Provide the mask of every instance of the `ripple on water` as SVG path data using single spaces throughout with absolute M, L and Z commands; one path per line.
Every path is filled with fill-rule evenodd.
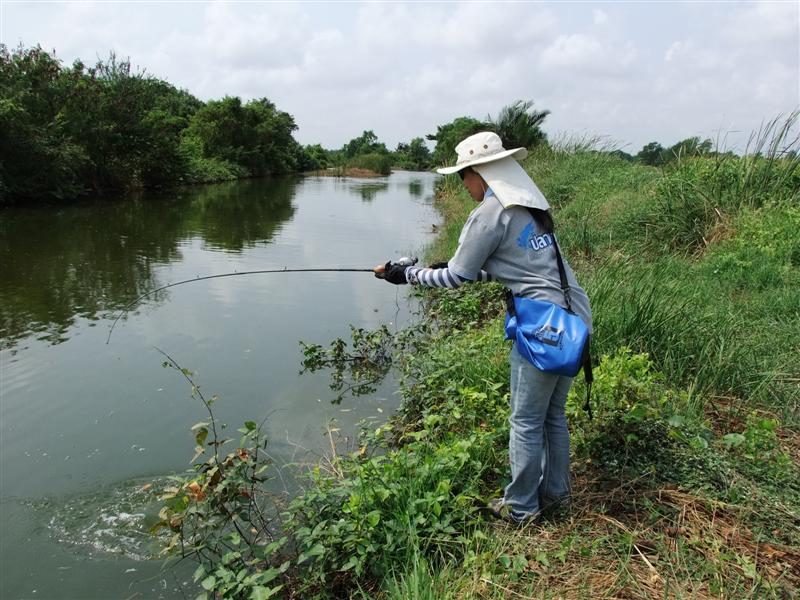
M 102 487 L 90 493 L 62 498 L 52 498 L 31 502 L 31 506 L 40 513 L 48 529 L 57 542 L 71 546 L 91 556 L 114 555 L 135 560 L 150 560 L 157 557 L 167 537 L 167 532 L 157 536 L 149 530 L 159 521 L 158 512 L 161 507 L 158 497 L 172 481 L 166 477 L 151 479 L 139 479 L 127 481 L 114 486 Z

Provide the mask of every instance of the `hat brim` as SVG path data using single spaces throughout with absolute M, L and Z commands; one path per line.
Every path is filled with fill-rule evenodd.
M 457 164 L 455 166 L 436 169 L 437 172 L 444 175 L 452 174 L 472 166 L 483 164 L 503 159 L 509 157 L 519 160 L 524 159 L 528 153 L 524 147 L 513 149 L 483 157 Z

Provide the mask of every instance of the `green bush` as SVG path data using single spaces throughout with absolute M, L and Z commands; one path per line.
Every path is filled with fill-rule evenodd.
M 429 415 L 422 429 L 405 434 L 406 443 L 398 449 L 388 448 L 382 428 L 363 441 L 362 452 L 335 461 L 331 473 L 323 473 L 318 467 L 314 472 L 314 486 L 291 503 L 288 523 L 300 553 L 298 560 L 304 571 L 303 579 L 311 589 L 319 590 L 334 585 L 346 588 L 353 586 L 356 580 L 381 580 L 391 575 L 398 565 L 405 564 L 417 548 L 432 557 L 445 553 L 451 556 L 458 553 L 480 520 L 478 511 L 483 502 L 486 481 L 495 466 L 486 458 L 494 455 L 495 433 L 479 430 L 464 436 L 439 435 L 443 417 Z
M 655 365 L 645 353 L 633 353 L 630 348 L 621 347 L 612 354 L 602 356 L 594 373 L 594 382 L 592 389 L 594 421 L 590 420 L 582 408 L 585 390 L 582 382 L 572 388 L 568 400 L 568 414 L 573 427 L 573 443 L 576 455 L 591 458 L 594 467 L 620 478 L 654 482 L 659 481 L 679 481 L 683 478 L 693 451 L 706 450 L 712 434 L 699 423 L 686 393 L 678 392 L 666 385 L 664 376 L 655 369 Z
M 348 159 L 348 166 L 358 168 L 369 170 L 382 175 L 388 175 L 391 173 L 392 159 L 390 155 L 386 154 L 372 153 L 357 155 L 352 158 Z
M 722 443 L 741 464 L 749 475 L 761 481 L 765 484 L 776 487 L 795 484 L 794 486 L 800 490 L 795 479 L 796 475 L 791 459 L 784 453 L 780 446 L 780 441 L 776 433 L 778 425 L 776 420 L 760 416 L 756 413 L 752 413 L 748 419 L 746 426 L 743 431 L 729 433 L 723 436 Z
M 789 117 L 783 129 L 766 131 L 762 134 L 769 143 L 767 155 L 756 154 L 740 156 L 720 154 L 711 157 L 679 158 L 665 168 L 663 177 L 656 188 L 654 201 L 632 222 L 634 226 L 643 230 L 645 242 L 652 247 L 683 251 L 695 251 L 708 245 L 713 241 L 718 228 L 723 227 L 745 208 L 756 209 L 769 202 L 774 204 L 795 205 L 800 197 L 800 160 L 792 151 L 796 152 L 798 141 L 784 139 L 799 118 L 796 114 Z

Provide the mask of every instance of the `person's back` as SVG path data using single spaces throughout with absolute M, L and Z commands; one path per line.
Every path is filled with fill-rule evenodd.
M 561 286 L 554 244 L 554 234 L 545 232 L 525 207 L 514 204 L 505 209 L 490 188 L 482 201 L 472 212 L 465 223 L 456 253 L 448 263 L 449 268 L 458 275 L 470 280 L 476 280 L 475 273 L 483 269 L 495 280 L 508 287 L 515 296 L 538 299 L 567 308 Z M 566 259 L 563 260 L 570 291 L 572 308 L 584 321 L 591 332 L 592 320 L 588 297 L 577 281 Z M 470 243 L 463 243 L 466 238 Z

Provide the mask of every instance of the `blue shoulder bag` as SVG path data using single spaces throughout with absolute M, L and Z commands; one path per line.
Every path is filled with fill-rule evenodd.
M 557 241 L 553 235 L 553 241 L 559 272 L 561 288 L 565 299 L 566 309 L 550 302 L 514 296 L 510 290 L 506 291 L 507 312 L 505 326 L 505 337 L 516 342 L 516 350 L 529 362 L 542 371 L 566 376 L 573 377 L 583 368 L 587 386 L 586 411 L 592 416 L 589 400 L 591 387 L 593 380 L 589 350 L 590 346 L 590 334 L 587 326 L 581 318 L 572 310 L 569 285 Z

